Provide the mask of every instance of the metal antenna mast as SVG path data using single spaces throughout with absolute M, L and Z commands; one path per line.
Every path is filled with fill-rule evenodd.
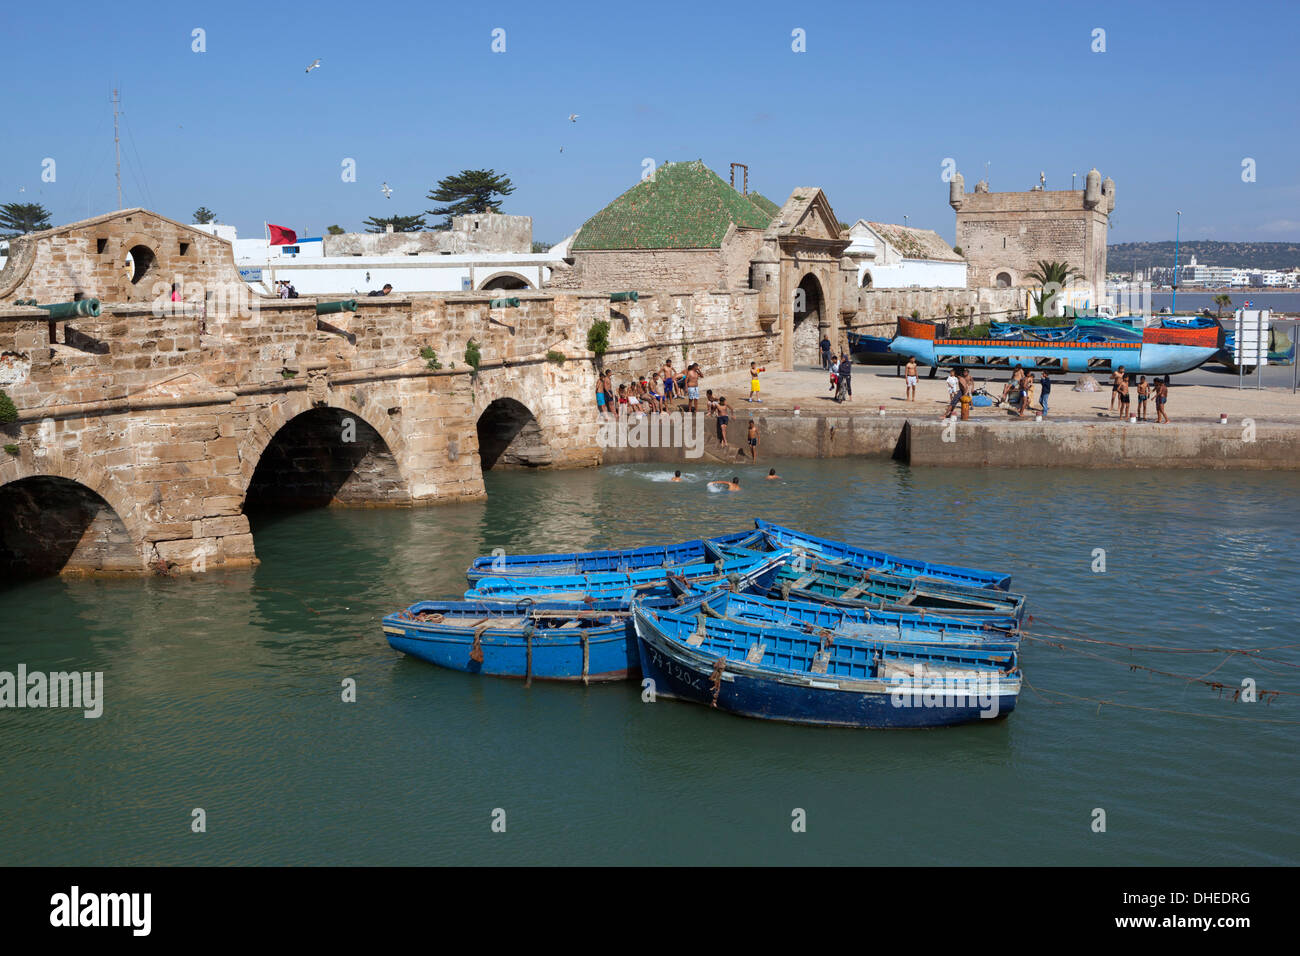
M 123 209 L 120 167 L 120 144 L 118 119 L 120 102 L 118 89 L 114 88 L 112 97 L 114 118 L 115 164 L 118 209 Z

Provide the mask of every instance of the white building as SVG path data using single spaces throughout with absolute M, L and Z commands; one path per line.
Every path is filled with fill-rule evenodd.
M 858 286 L 873 288 L 966 288 L 967 264 L 935 231 L 858 220 L 849 230 L 851 242 L 844 254 L 858 263 Z
M 467 229 L 479 234 L 479 224 L 488 225 L 489 220 L 524 219 L 528 217 L 481 216 L 459 217 L 450 232 L 358 234 L 303 238 L 290 245 L 271 245 L 266 237 L 239 239 L 234 225 L 210 224 L 193 226 L 231 242 L 241 276 L 259 293 L 275 295 L 278 281 L 289 281 L 300 295 L 363 295 L 389 284 L 397 294 L 541 288 L 548 281 L 556 254 L 493 250 L 494 245 L 513 250 L 531 248 L 531 220 L 527 225 L 527 236 L 521 243 L 516 222 L 513 237 L 484 227 L 480 239 L 466 238 Z

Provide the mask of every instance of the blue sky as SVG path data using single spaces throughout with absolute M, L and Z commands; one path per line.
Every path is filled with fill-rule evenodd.
M 1178 208 L 1184 239 L 1300 240 L 1300 130 L 1296 60 L 1300 31 L 1295 3 L 1174 4 L 916 3 L 344 3 L 102 4 L 78 1 L 4 5 L 6 88 L 0 172 L 0 201 L 41 201 L 60 223 L 115 209 L 110 90 L 123 90 L 123 200 L 186 221 L 200 204 L 252 236 L 269 220 L 315 236 L 333 222 L 353 231 L 367 215 L 413 214 L 431 206 L 424 195 L 440 177 L 465 168 L 493 167 L 517 185 L 503 211 L 534 216 L 535 238 L 556 242 L 639 178 L 645 157 L 658 162 L 701 158 L 725 179 L 730 161 L 748 163 L 751 187 L 782 203 L 796 186 L 822 186 L 841 220 L 906 221 L 954 236 L 942 161 L 953 157 L 971 189 L 987 163 L 993 189 L 1028 189 L 1043 170 L 1052 189 L 1095 166 L 1118 184 L 1111 242 L 1172 238 Z M 357 182 L 340 179 L 345 158 L 356 160 Z M 505 29 L 506 53 L 491 52 L 495 28 Z M 791 51 L 794 29 L 806 31 L 806 53 Z M 191 51 L 195 28 L 206 30 L 206 52 Z M 1245 158 L 1255 160 L 1256 182 L 1241 181 Z M 1092 53 L 1094 29 L 1105 30 L 1105 53 Z M 41 181 L 44 159 L 55 159 L 55 182 Z

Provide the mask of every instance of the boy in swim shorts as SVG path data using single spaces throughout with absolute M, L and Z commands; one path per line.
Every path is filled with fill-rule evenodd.
M 905 368 L 906 396 L 906 401 L 915 401 L 915 391 L 918 379 L 918 368 L 916 359 L 912 356 L 909 360 Z
M 756 463 L 756 450 L 758 442 L 758 430 L 756 424 L 751 418 L 748 423 L 748 428 L 747 439 L 751 455 L 751 460 Z
M 765 368 L 756 367 L 756 363 L 750 362 L 750 395 L 747 401 L 754 402 L 760 402 L 763 400 L 758 397 L 761 389 L 759 377 L 759 373 L 765 371 Z

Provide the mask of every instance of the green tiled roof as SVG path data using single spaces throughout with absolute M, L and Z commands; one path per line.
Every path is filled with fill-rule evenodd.
M 572 251 L 595 250 L 718 248 L 731 223 L 739 227 L 766 228 L 772 217 L 731 187 L 699 160 L 692 162 L 668 163 L 658 168 L 653 180 L 643 180 L 594 215 L 583 225 L 571 246 Z
M 767 217 L 769 221 L 777 216 L 780 211 L 780 207 L 776 204 L 759 193 L 755 192 L 748 195 L 748 199 L 762 211 Z

